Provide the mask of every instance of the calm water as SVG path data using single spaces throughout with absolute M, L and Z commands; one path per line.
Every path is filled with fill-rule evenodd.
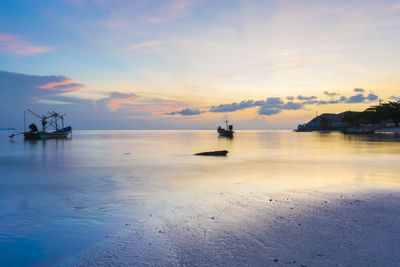
M 25 143 L 20 137 L 11 142 L 7 136 L 10 132 L 0 131 L 0 265 L 51 265 L 86 248 L 95 242 L 123 228 L 126 223 L 132 223 L 152 213 L 157 213 L 188 201 L 198 194 L 207 191 L 231 190 L 240 193 L 257 190 L 264 191 L 273 191 L 332 186 L 373 188 L 382 187 L 386 188 L 399 187 L 400 159 L 400 137 L 394 135 L 354 136 L 337 133 L 298 133 L 282 131 L 239 131 L 233 140 L 218 138 L 215 131 L 75 131 L 71 140 L 51 140 Z M 230 152 L 227 157 L 203 157 L 193 156 L 194 152 L 226 149 Z

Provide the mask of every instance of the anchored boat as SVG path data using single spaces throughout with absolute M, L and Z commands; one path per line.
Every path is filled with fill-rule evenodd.
M 228 125 L 228 121 L 224 121 L 226 122 L 226 129 L 225 129 L 220 126 L 217 129 L 217 133 L 218 131 L 219 136 L 231 138 L 233 138 L 233 133 L 234 133 L 233 129 L 233 125 Z
M 70 126 L 63 128 L 62 129 L 51 132 L 43 132 L 45 131 L 37 132 L 24 132 L 24 136 L 25 140 L 38 140 L 56 138 L 67 138 L 72 132 L 72 127 Z
M 31 110 L 29 108 L 27 111 L 35 116 L 41 120 L 42 128 L 40 132 L 36 124 L 32 123 L 28 126 L 30 130 L 28 132 L 26 129 L 26 112 L 24 112 L 24 132 L 16 133 L 9 136 L 11 138 L 17 135 L 23 134 L 26 141 L 27 140 L 39 140 L 57 138 L 67 138 L 72 132 L 72 127 L 70 126 L 64 127 L 64 118 L 65 114 L 61 114 L 54 111 L 49 112 L 45 115 L 40 116 Z M 47 131 L 52 128 L 54 129 L 51 131 Z

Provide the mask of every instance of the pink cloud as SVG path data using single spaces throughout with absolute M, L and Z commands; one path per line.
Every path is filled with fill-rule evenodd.
M 172 112 L 179 108 L 187 107 L 187 104 L 178 100 L 166 99 L 140 97 L 133 93 L 125 93 L 113 92 L 108 95 L 110 96 L 98 100 L 95 102 L 95 106 L 100 109 L 104 108 L 108 110 L 113 112 L 117 111 L 121 111 L 123 115 L 132 118 L 141 118 L 151 116 L 155 116 L 164 115 L 167 113 Z
M 132 93 L 127 94 L 115 92 L 112 92 L 108 97 L 100 99 L 101 100 L 96 101 L 96 106 L 103 105 L 109 110 L 114 112 L 124 107 L 124 104 L 127 104 L 132 103 L 138 100 L 139 98 L 138 96 Z
M 48 46 L 39 46 L 35 45 L 23 40 L 21 36 L 15 35 L 1 34 L 0 32 L 0 53 L 5 54 L 28 55 L 35 55 L 44 53 L 53 50 L 53 48 Z
M 133 50 L 144 49 L 153 48 L 157 46 L 165 43 L 165 41 L 148 41 L 144 42 L 138 43 L 127 48 L 125 49 L 129 50 Z
M 114 18 L 110 19 L 103 24 L 106 28 L 111 29 L 121 29 L 126 30 L 124 29 L 129 29 L 132 23 L 130 20 L 123 18 Z
M 133 105 L 126 108 L 126 118 L 147 118 L 152 117 L 165 116 L 166 113 L 170 113 L 175 111 L 180 108 L 184 108 L 184 107 L 188 106 L 187 103 L 181 102 L 183 101 L 164 99 L 160 99 L 154 98 L 156 99 L 142 99 Z
M 396 4 L 390 7 L 389 10 L 392 11 L 399 11 L 400 9 L 400 3 Z
M 40 89 L 47 90 L 61 92 L 71 92 L 83 88 L 87 87 L 83 84 L 75 83 L 77 81 L 71 78 L 64 78 L 64 80 L 52 82 L 50 82 L 36 87 Z
M 167 45 L 166 47 L 167 42 L 165 41 L 147 41 L 143 42 L 137 43 L 131 46 L 124 49 L 124 50 L 133 51 L 140 51 L 141 53 L 150 54 L 154 54 L 162 52 L 163 50 L 167 48 Z
M 107 104 L 108 109 L 112 111 L 115 111 L 121 108 L 123 104 L 127 103 L 131 103 L 136 101 L 139 98 L 136 96 L 130 96 L 132 97 L 124 98 L 117 98 L 110 100 Z

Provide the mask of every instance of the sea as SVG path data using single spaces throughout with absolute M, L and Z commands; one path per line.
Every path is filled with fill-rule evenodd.
M 186 203 L 205 192 L 217 193 L 223 190 L 243 194 L 259 191 L 266 192 L 284 192 L 288 190 L 308 190 L 312 188 L 334 188 L 338 186 L 350 188 L 388 188 L 399 187 L 400 159 L 400 134 L 347 135 L 337 132 L 312 132 L 298 133 L 290 131 L 237 131 L 233 139 L 218 137 L 216 131 L 92 131 L 75 130 L 70 138 L 61 140 L 26 141 L 20 136 L 9 138 L 11 131 L 0 131 L 0 266 L 49 266 L 75 255 L 124 228 L 149 216 L 155 216 Z M 194 153 L 217 150 L 229 150 L 227 157 L 195 156 Z

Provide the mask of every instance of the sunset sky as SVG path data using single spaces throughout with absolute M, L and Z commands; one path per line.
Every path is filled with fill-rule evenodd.
M 0 127 L 23 127 L 23 110 L 30 108 L 40 113 L 52 110 L 68 113 L 67 119 L 75 129 L 214 129 L 227 118 L 239 129 L 290 129 L 313 118 L 316 113 L 362 110 L 370 105 L 400 98 L 400 1 L 339 1 L 326 1 L 186 0 L 56 0 L 40 1 L 0 0 Z

